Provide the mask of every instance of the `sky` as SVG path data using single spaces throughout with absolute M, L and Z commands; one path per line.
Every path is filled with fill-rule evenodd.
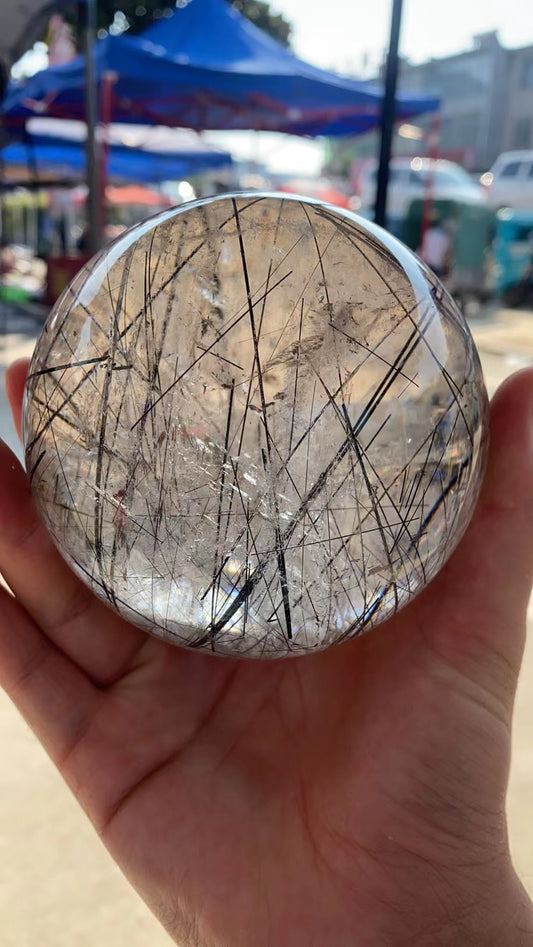
M 293 45 L 297 54 L 320 66 L 367 76 L 372 73 L 381 60 L 388 39 L 392 0 L 287 0 L 272 0 L 272 8 L 283 14 L 293 25 Z M 527 0 L 404 0 L 400 45 L 402 54 L 415 62 L 450 54 L 470 47 L 472 35 L 498 29 L 501 44 L 512 47 L 533 44 L 533 2 Z
M 292 44 L 296 54 L 316 65 L 366 78 L 374 76 L 388 42 L 392 0 L 271 0 L 272 10 L 283 13 L 293 26 Z M 431 57 L 440 57 L 471 48 L 473 35 L 497 29 L 503 46 L 515 47 L 533 44 L 533 0 L 408 0 L 404 0 L 399 53 L 414 62 L 421 62 Z M 229 138 L 225 135 L 209 136 L 223 146 L 228 146 L 242 156 L 264 159 L 274 171 L 284 170 L 301 174 L 317 174 L 322 160 L 322 149 L 320 145 L 279 136 L 257 136 L 242 132 Z M 42 59 L 37 65 L 42 68 Z

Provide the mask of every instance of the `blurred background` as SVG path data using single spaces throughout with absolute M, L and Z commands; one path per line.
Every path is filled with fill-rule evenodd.
M 86 260 L 130 226 L 166 208 L 230 190 L 271 190 L 308 195 L 353 211 L 384 226 L 419 254 L 440 275 L 466 315 L 479 349 L 490 394 L 511 371 L 533 364 L 533 23 L 529 0 L 452 0 L 432 5 L 423 0 L 373 0 L 371 11 L 362 0 L 330 0 L 326 5 L 297 0 L 182 0 L 167 5 L 164 0 L 3 0 L 0 64 L 0 371 L 17 356 L 29 354 L 55 300 Z M 4 757 L 0 780 L 0 911 L 3 947 L 86 947 L 151 947 L 171 943 L 114 866 L 33 737 L 2 694 L 0 698 L 0 739 Z M 527 647 L 517 704 L 508 808 L 512 849 L 519 874 L 533 894 L 533 643 Z M 4 397 L 0 403 L 0 434 L 21 455 Z

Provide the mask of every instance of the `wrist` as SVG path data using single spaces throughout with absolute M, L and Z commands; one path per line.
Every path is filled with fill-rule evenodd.
M 467 912 L 459 912 L 436 930 L 426 930 L 418 938 L 411 941 L 412 947 L 533 947 L 533 903 L 518 878 L 514 878 L 510 890 L 505 891 L 506 885 L 502 882 L 502 890 L 497 897 L 481 897 L 477 903 L 472 904 Z
M 530 947 L 533 943 L 533 903 L 531 899 L 520 880 L 516 876 L 515 883 L 516 890 L 513 909 L 510 919 L 510 928 L 508 941 L 502 941 L 502 945 L 509 943 L 509 947 Z

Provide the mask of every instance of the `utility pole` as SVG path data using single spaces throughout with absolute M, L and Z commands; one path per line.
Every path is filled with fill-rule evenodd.
M 389 165 L 391 156 L 394 125 L 398 68 L 399 61 L 398 54 L 402 12 L 402 0 L 393 0 L 389 46 L 386 62 L 385 83 L 381 117 L 381 136 L 374 220 L 379 225 L 384 227 L 386 222 L 386 211 L 387 193 L 389 178 Z

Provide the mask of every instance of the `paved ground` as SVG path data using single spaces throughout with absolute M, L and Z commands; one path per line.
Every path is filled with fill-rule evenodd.
M 0 697 L 0 746 L 3 752 L 0 773 L 0 918 L 2 947 L 167 947 L 170 941 L 116 869 L 30 731 L 2 693 Z M 530 608 L 530 639 L 527 647 L 516 706 L 511 777 L 508 803 L 511 843 L 517 868 L 533 897 L 533 612 Z M 480 351 L 490 393 L 511 372 L 533 362 L 533 313 L 490 312 L 473 315 L 471 324 Z M 3 335 L 0 339 L 0 376 L 9 360 L 31 352 L 38 325 L 32 319 L 11 317 L 2 324 Z M 0 392 L 0 435 L 15 445 L 15 433 Z

